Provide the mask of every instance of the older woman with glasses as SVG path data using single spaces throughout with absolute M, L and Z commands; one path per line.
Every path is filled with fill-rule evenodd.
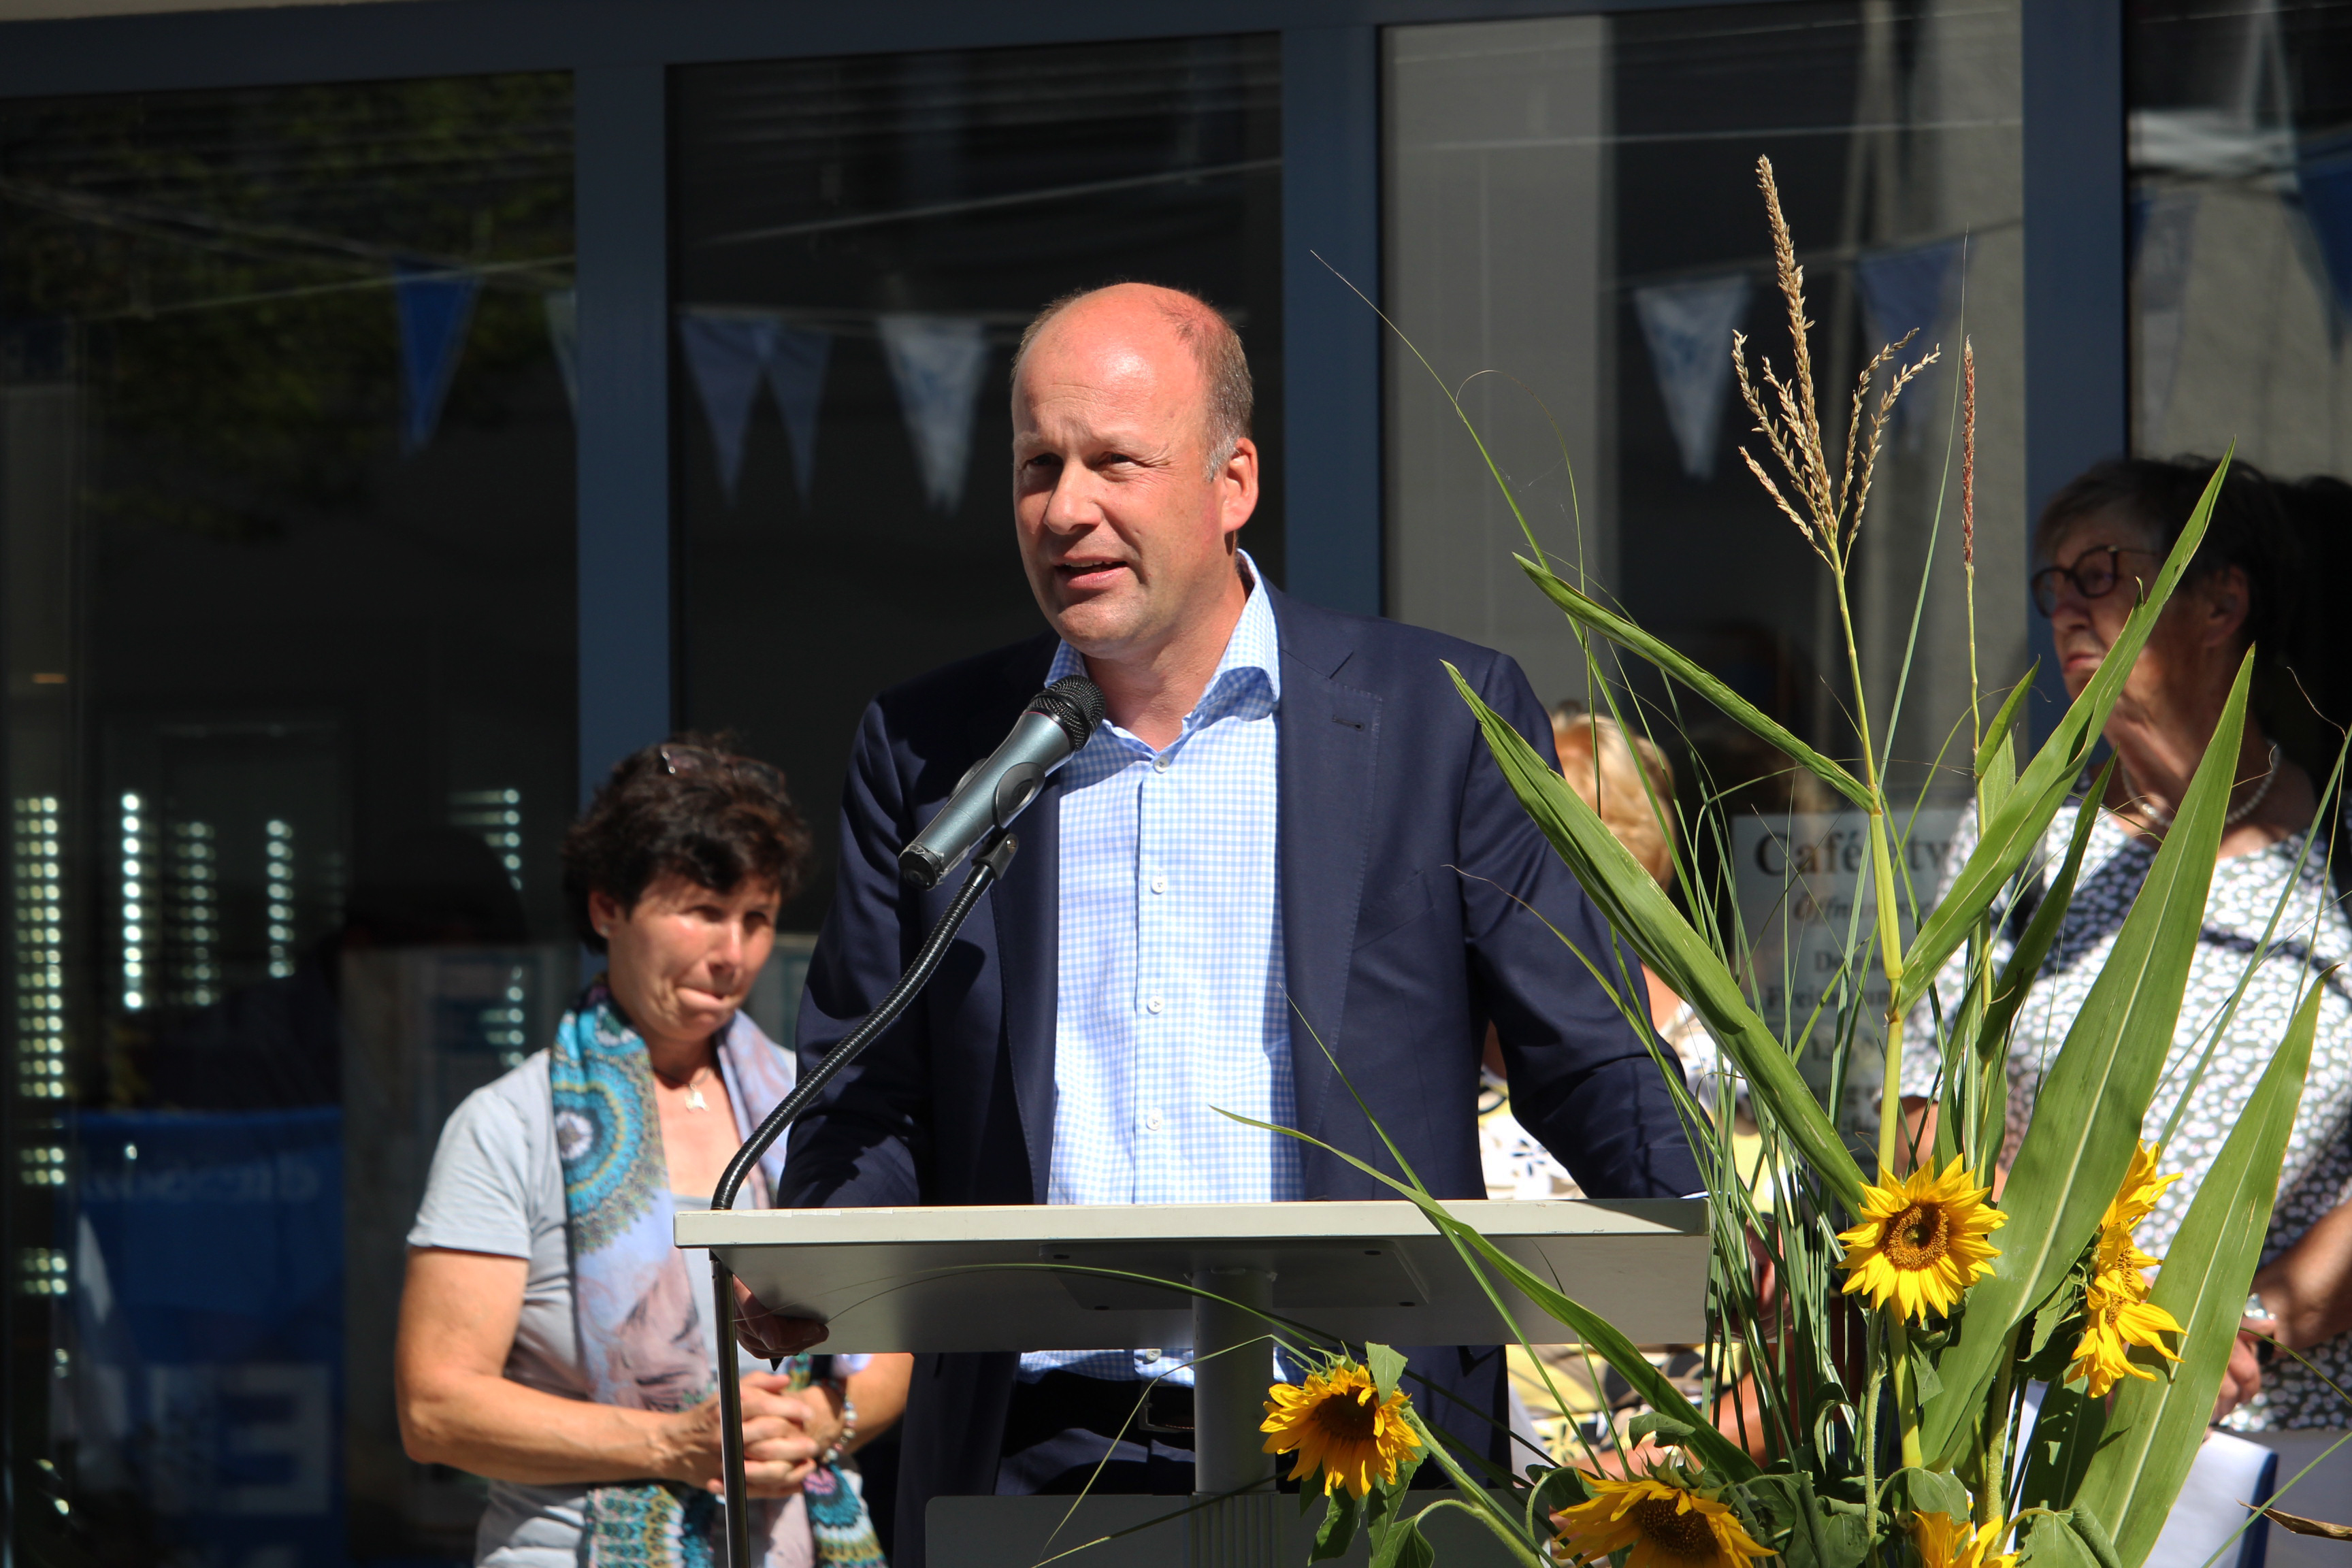
M 794 1065 L 740 1010 L 772 946 L 777 911 L 801 880 L 809 837 L 774 769 L 691 740 L 646 749 L 622 762 L 563 842 L 564 887 L 582 941 L 607 960 L 541 1052 L 463 1102 L 446 1127 L 413 1232 L 394 1374 L 400 1421 L 410 1457 L 469 1471 L 491 1481 L 475 1561 L 505 1568 L 709 1563 L 722 1551 L 716 1339 L 707 1312 L 708 1258 L 672 1245 L 674 1211 L 703 1207 L 740 1142 L 792 1087 Z M 755 1539 L 770 1564 L 878 1565 L 882 1559 L 848 1455 L 898 1415 L 911 1358 L 802 1357 L 774 1373 L 754 1360 L 725 1371 L 740 1381 Z M 753 1201 L 765 1204 L 781 1172 L 781 1148 L 752 1178 Z
M 2329 871 L 2330 849 L 2341 856 L 2339 807 L 2322 816 L 2312 775 L 2273 741 L 2261 718 L 2300 698 L 2282 657 L 2292 647 L 2293 611 L 2303 595 L 2294 539 L 2272 483 L 2242 464 L 2228 475 L 2202 544 L 2130 672 L 2104 731 L 2117 762 L 2106 795 L 2062 809 L 2042 847 L 2041 877 L 2063 857 L 2081 810 L 2097 811 L 2074 899 L 2014 1030 L 2009 1060 L 2010 1117 L 2003 1166 L 2014 1156 L 2044 1068 L 2075 1019 L 2214 732 L 2247 647 L 2257 657 L 2256 711 L 2249 720 L 2179 1025 L 2143 1136 L 2160 1139 L 2192 1078 L 2187 1107 L 2161 1165 L 2182 1172 L 2139 1229 L 2140 1245 L 2160 1256 L 2310 986 L 2323 988 L 2319 1034 L 2284 1163 L 2251 1312 L 2312 1365 L 2281 1355 L 2263 1372 L 2252 1341 L 2242 1341 L 2220 1402 L 2232 1426 L 2283 1451 L 2290 1472 L 2326 1445 L 2287 1429 L 2344 1428 L 2352 1415 L 2322 1379 L 2352 1385 L 2352 989 L 2327 967 L 2352 958 L 2352 927 Z M 2051 501 L 2037 530 L 2033 602 L 2048 621 L 2069 695 L 2082 692 L 2183 529 L 2214 468 L 2210 461 L 2107 461 L 2071 483 Z M 1904 1087 L 1915 1132 L 1931 1139 L 1936 1064 L 1914 1053 Z M 2043 886 L 2030 877 L 2019 900 L 2000 913 L 1994 964 L 2006 963 Z M 1940 978 L 1946 1017 L 1959 997 L 1959 961 Z M 1954 870 L 1977 841 L 1972 816 L 1955 837 Z M 2217 1044 L 2210 1036 L 2242 979 L 2247 986 Z M 2217 1046 L 2200 1078 L 2196 1067 L 2207 1046 Z

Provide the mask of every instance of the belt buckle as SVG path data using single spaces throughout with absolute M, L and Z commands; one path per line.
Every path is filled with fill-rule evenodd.
M 1136 1429 L 1146 1434 L 1192 1436 L 1195 1425 L 1192 1388 L 1162 1382 L 1151 1384 L 1146 1389 L 1140 1410 L 1135 1419 Z

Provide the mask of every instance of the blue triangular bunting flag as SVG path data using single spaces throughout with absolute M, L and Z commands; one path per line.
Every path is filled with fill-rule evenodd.
M 2305 148 L 2295 168 L 2305 216 L 2315 237 L 2336 301 L 2338 317 L 2352 316 L 2352 140 L 2331 138 Z
M 431 442 L 455 373 L 479 288 L 479 274 L 436 266 L 405 262 L 397 264 L 395 288 L 404 384 L 402 433 L 404 452 L 414 455 Z
M 1753 286 L 1746 273 L 1724 277 L 1643 287 L 1634 290 L 1634 302 L 1685 473 L 1696 481 L 1710 479 L 1716 464 L 1721 412 L 1732 374 L 1732 334 L 1743 319 Z
M 877 325 L 931 506 L 946 513 L 959 510 L 968 471 L 975 403 L 989 357 L 983 322 L 978 319 L 912 314 L 886 314 L 877 318 Z
M 832 343 L 832 334 L 820 329 L 776 325 L 765 362 L 767 382 L 785 426 L 793 458 L 795 483 L 804 510 L 809 502 L 813 487 L 818 414 Z
M 577 299 L 575 289 L 550 290 L 542 296 L 543 313 L 552 349 L 575 421 L 578 408 L 577 329 Z
M 774 326 L 766 321 L 688 313 L 678 322 L 682 349 L 709 426 L 724 496 L 732 507 L 740 476 L 745 437 Z

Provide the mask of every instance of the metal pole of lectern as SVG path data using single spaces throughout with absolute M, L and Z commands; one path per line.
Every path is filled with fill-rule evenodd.
M 1199 1294 L 1192 1297 L 1194 1406 L 1195 1503 L 1252 1487 L 1265 1480 L 1271 1466 L 1259 1434 L 1273 1363 L 1265 1314 L 1272 1307 L 1275 1274 L 1258 1268 L 1205 1268 L 1191 1279 Z M 1192 1568 L 1271 1568 L 1280 1544 L 1277 1495 L 1264 1488 L 1202 1507 L 1187 1515 L 1188 1554 Z
M 895 987 L 867 1018 L 829 1053 L 768 1116 L 731 1159 L 711 1199 L 712 1211 L 729 1211 L 759 1158 L 809 1109 L 826 1084 L 897 1019 L 933 974 L 960 928 L 987 888 L 1003 876 L 1019 846 L 1013 834 L 1000 830 L 978 850 L 967 879 Z M 713 1249 L 713 1306 L 718 1335 L 722 1459 L 729 1559 L 731 1568 L 749 1568 L 752 1562 L 743 1443 L 733 1275 Z

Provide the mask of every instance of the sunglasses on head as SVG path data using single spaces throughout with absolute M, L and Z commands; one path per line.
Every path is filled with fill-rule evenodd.
M 740 774 L 764 787 L 779 791 L 783 787 L 783 774 L 771 764 L 750 758 L 718 752 L 701 746 L 666 742 L 656 749 L 667 773 L 674 777 L 718 776 L 728 773 Z

